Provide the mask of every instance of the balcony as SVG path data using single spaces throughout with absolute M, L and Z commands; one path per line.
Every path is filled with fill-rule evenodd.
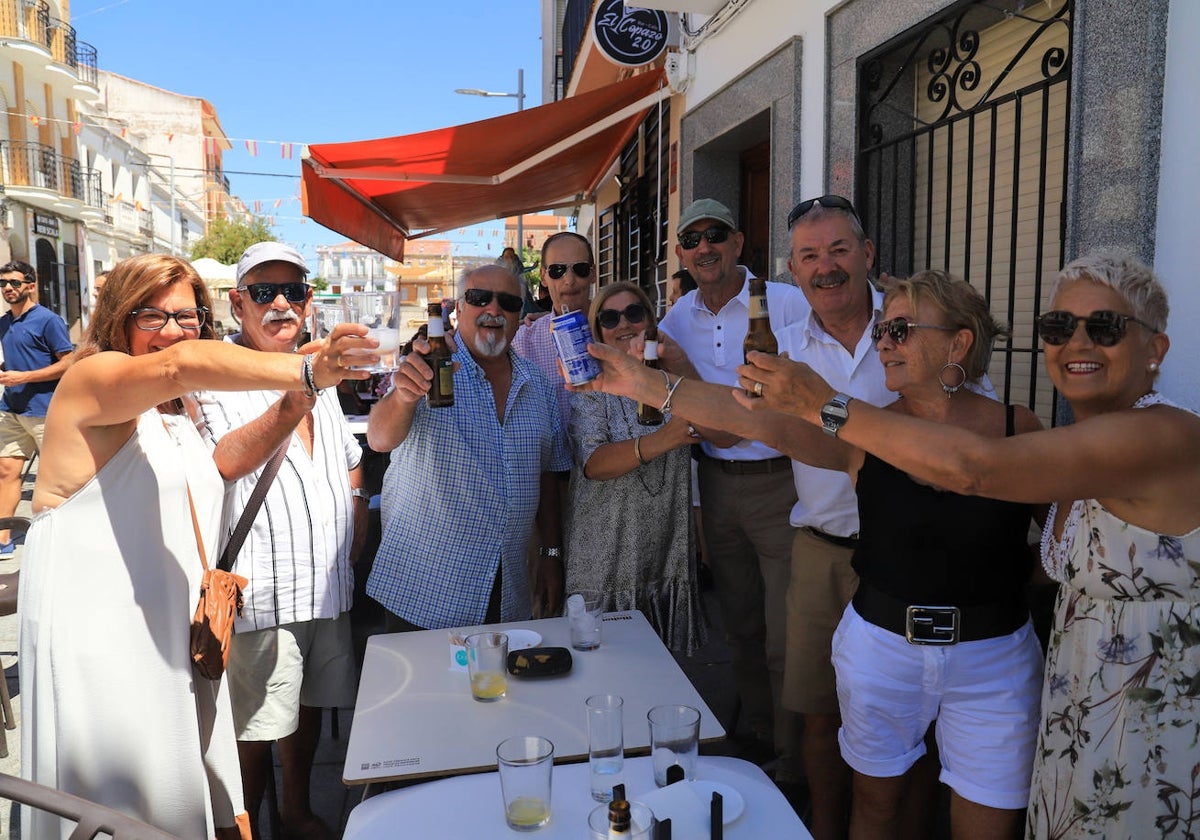
M 43 0 L 0 0 L 0 39 L 18 39 L 43 48 L 49 55 L 53 63 L 69 67 L 78 79 L 94 89 L 98 86 L 97 61 L 97 49 L 92 45 L 78 40 L 76 30 L 69 23 L 51 16 L 48 3 Z M 28 61 L 21 61 L 27 70 L 39 68 L 29 66 Z
M 63 209 L 56 205 L 64 198 L 78 202 L 74 215 L 81 218 L 85 215 L 103 216 L 105 209 L 100 171 L 93 169 L 85 169 L 77 159 L 62 155 L 51 146 L 23 141 L 0 141 L 0 159 L 5 190 L 10 195 L 46 209 Z

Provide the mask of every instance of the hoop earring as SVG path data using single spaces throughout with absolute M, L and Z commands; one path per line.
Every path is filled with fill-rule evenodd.
M 938 379 L 948 399 L 961 388 L 968 378 L 965 370 L 960 364 L 949 362 L 940 370 Z M 952 385 L 946 383 L 944 376 L 948 369 L 956 369 L 961 377 L 957 383 Z

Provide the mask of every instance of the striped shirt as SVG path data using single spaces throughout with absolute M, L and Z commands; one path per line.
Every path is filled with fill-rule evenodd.
M 353 536 L 353 507 L 348 474 L 361 461 L 362 448 L 347 426 L 334 388 L 323 390 L 313 409 L 313 450 L 311 458 L 297 433 L 291 435 L 286 455 L 236 559 L 234 571 L 248 578 L 243 615 L 236 620 L 235 631 L 255 630 L 295 622 L 336 617 L 351 607 L 354 584 L 350 553 Z M 196 393 L 204 421 L 201 432 L 212 449 L 223 436 L 262 415 L 284 392 L 269 391 Z M 222 548 L 231 535 L 262 472 L 262 467 L 227 485 L 222 522 Z
M 541 474 L 568 470 L 571 463 L 552 386 L 533 363 L 509 352 L 513 372 L 502 424 L 498 421 L 492 387 L 473 357 L 456 339 L 454 358 L 460 366 L 454 376 L 455 405 L 447 408 L 429 408 L 424 400 L 417 404 L 408 436 L 393 451 L 382 489 L 382 540 L 365 591 L 391 612 L 422 628 L 442 628 L 482 623 L 497 570 L 502 567 L 502 621 L 526 619 L 532 615 L 526 553 L 539 504 Z
M 564 429 L 569 431 L 571 418 L 570 395 L 566 390 L 559 366 L 557 352 L 551 332 L 551 327 L 554 315 L 550 313 L 528 325 L 522 324 L 512 342 L 512 349 L 521 356 L 535 363 L 553 386 L 558 402 L 561 421 Z

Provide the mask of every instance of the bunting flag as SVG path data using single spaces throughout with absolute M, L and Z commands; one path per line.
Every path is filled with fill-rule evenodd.
M 273 208 L 276 209 L 280 208 L 281 205 L 283 200 L 284 199 L 280 198 L 274 201 Z
M 166 135 L 168 144 L 172 143 L 173 141 L 174 136 L 175 136 L 173 132 L 168 132 Z
M 118 192 L 114 197 L 113 200 L 114 203 L 121 203 L 123 200 L 123 193 Z
M 257 214 L 262 212 L 262 204 L 261 200 L 255 200 L 253 203 L 254 208 L 254 212 Z
M 82 123 L 77 121 L 72 124 L 72 130 L 75 135 L 80 135 L 82 128 Z
M 293 144 L 289 142 L 285 142 L 281 144 L 281 159 L 289 159 L 289 160 L 293 158 Z
M 256 140 L 245 140 L 245 147 L 247 152 L 252 156 L 258 156 L 258 144 Z
M 121 139 L 126 139 L 128 134 L 128 128 L 123 126 L 120 130 L 119 135 Z
M 41 121 L 40 116 L 36 115 L 29 115 L 29 120 L 34 127 L 39 126 Z
M 143 207 L 142 203 L 140 201 L 135 201 L 134 206 L 136 211 L 142 211 Z

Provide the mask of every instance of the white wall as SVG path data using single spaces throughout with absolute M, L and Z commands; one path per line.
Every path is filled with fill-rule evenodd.
M 1168 395 L 1192 407 L 1200 408 L 1200 331 L 1196 328 L 1195 319 L 1200 313 L 1200 284 L 1196 279 L 1200 264 L 1200 250 L 1196 246 L 1200 228 L 1200 162 L 1196 154 L 1195 138 L 1200 135 L 1200 109 L 1196 106 L 1195 83 L 1200 77 L 1200 56 L 1194 48 L 1200 40 L 1200 4 L 1192 0 L 1172 0 L 1169 13 L 1163 117 L 1162 151 L 1159 187 L 1155 267 L 1168 291 L 1172 312 L 1168 326 L 1172 346 L 1163 368 L 1159 387 Z

